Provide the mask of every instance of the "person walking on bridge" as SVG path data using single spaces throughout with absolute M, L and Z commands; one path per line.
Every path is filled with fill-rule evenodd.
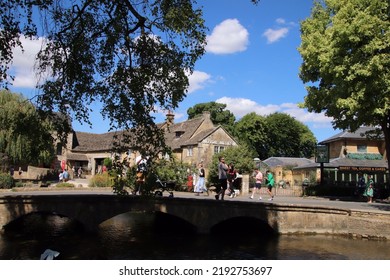
M 267 191 L 270 196 L 271 197 L 267 200 L 272 201 L 274 197 L 274 196 L 272 192 L 272 188 L 274 187 L 274 178 L 272 172 L 271 172 L 268 170 L 267 169 L 266 176 L 267 174 L 266 181 Z
M 257 191 L 260 194 L 261 186 L 263 179 L 263 175 L 259 168 L 256 168 L 255 170 L 255 174 L 254 178 L 255 180 L 255 184 L 252 190 L 252 196 L 251 194 L 250 199 L 254 199 Z M 260 200 L 262 199 L 261 194 L 259 197 L 259 201 Z
M 226 165 L 224 157 L 220 156 L 219 158 L 218 169 L 218 176 L 220 185 L 220 189 L 216 195 L 215 196 L 216 200 L 220 200 L 218 199 L 224 200 L 224 196 L 227 188 L 227 176 L 228 166 Z

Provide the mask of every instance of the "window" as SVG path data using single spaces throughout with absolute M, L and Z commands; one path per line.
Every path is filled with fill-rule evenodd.
M 62 144 L 61 143 L 57 143 L 56 148 L 56 155 L 62 155 Z
M 367 151 L 367 145 L 357 145 L 357 152 L 360 153 L 366 153 Z
M 191 146 L 190 145 L 187 149 L 187 156 L 192 157 L 193 155 L 193 147 Z
M 214 154 L 217 154 L 225 150 L 223 149 L 226 147 L 222 146 L 214 146 Z
M 175 138 L 177 139 L 181 137 L 184 133 L 184 131 L 176 131 L 175 134 Z

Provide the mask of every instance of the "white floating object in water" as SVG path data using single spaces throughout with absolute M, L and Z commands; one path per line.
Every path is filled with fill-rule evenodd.
M 43 254 L 41 254 L 40 260 L 52 260 L 60 254 L 59 252 L 51 250 L 52 249 L 46 249 Z

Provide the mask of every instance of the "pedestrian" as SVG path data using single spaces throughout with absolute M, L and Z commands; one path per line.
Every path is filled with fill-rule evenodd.
M 373 202 L 374 190 L 374 182 L 371 175 L 368 176 L 367 185 L 365 191 L 363 195 L 367 197 L 367 201 L 368 203 L 372 203 Z
M 140 155 L 135 158 L 137 167 L 136 174 L 136 184 L 137 186 L 135 191 L 134 194 L 137 194 L 141 195 L 142 193 L 142 187 L 145 183 L 147 170 L 147 163 L 148 157 L 147 157 Z
M 64 169 L 63 174 L 63 181 L 66 182 L 69 180 L 69 174 L 67 170 L 68 169 Z
M 250 199 L 254 199 L 255 196 L 257 192 L 260 194 L 261 186 L 263 179 L 263 175 L 259 168 L 255 168 L 255 175 L 254 173 L 255 184 L 252 190 L 252 196 L 251 194 Z M 261 194 L 259 197 L 259 200 L 262 200 Z
M 207 197 L 209 195 L 208 190 L 205 186 L 205 171 L 202 163 L 199 163 L 198 170 L 198 179 L 195 186 L 195 195 L 198 196 L 199 196 L 200 193 L 206 192 Z
M 359 176 L 357 186 L 357 188 L 355 192 L 355 195 L 359 197 L 364 194 L 366 187 L 366 183 L 364 175 L 360 172 L 359 171 Z
M 268 170 L 267 169 L 266 176 L 267 174 L 266 181 L 267 191 L 270 196 L 271 197 L 267 200 L 272 201 L 274 197 L 274 195 L 272 193 L 272 189 L 274 186 L 274 178 L 272 174 L 273 173 Z
M 78 172 L 78 178 L 81 178 L 83 172 L 81 166 L 78 168 L 77 174 Z
M 59 176 L 59 182 L 62 182 L 63 180 L 63 171 L 60 171 Z
M 227 178 L 228 184 L 227 188 L 229 191 L 228 197 L 233 198 L 236 196 L 233 185 L 236 178 L 237 173 L 234 167 L 234 165 L 235 164 L 231 163 L 228 165 Z
M 220 156 L 219 158 L 218 169 L 218 176 L 219 180 L 220 188 L 218 192 L 215 196 L 215 199 L 218 200 L 224 200 L 224 196 L 227 188 L 227 176 L 228 166 L 226 165 L 224 157 Z

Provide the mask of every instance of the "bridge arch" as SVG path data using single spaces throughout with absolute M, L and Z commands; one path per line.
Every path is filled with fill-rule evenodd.
M 270 236 L 274 236 L 278 234 L 268 223 L 268 222 L 263 220 L 256 217 L 240 216 L 235 216 L 220 222 L 216 224 L 210 228 L 210 233 L 213 234 L 229 233 L 233 236 L 245 236 L 249 235 Z
M 83 224 L 79 221 L 58 213 L 43 211 L 33 211 L 28 213 L 21 215 L 10 221 L 5 225 L 4 224 L 3 229 L 6 234 L 13 233 L 20 234 L 26 236 L 37 238 L 44 238 L 48 236 L 59 235 L 63 234 L 65 232 L 69 233 L 78 231 L 83 230 Z

